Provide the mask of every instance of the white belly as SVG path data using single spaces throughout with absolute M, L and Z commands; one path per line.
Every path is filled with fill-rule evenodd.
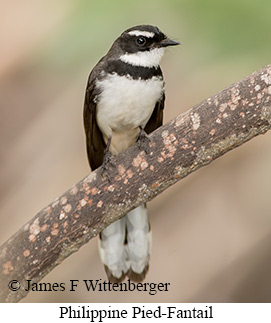
M 148 80 L 136 80 L 115 74 L 112 74 L 102 81 L 99 81 L 95 84 L 100 88 L 101 92 L 98 98 L 97 109 L 97 122 L 104 136 L 105 141 L 107 142 L 108 138 L 112 137 L 111 145 L 118 145 L 118 141 L 122 138 L 122 148 L 116 148 L 117 151 L 110 151 L 114 154 L 119 153 L 135 142 L 139 132 L 139 126 L 145 127 L 154 109 L 156 102 L 160 99 L 164 89 L 164 83 L 161 77 L 154 77 Z M 113 137 L 117 134 L 118 139 Z

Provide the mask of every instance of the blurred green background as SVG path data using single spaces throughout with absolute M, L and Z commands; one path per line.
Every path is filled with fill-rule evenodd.
M 89 173 L 86 155 L 82 118 L 82 109 L 86 82 L 90 71 L 123 30 L 138 24 L 155 24 L 169 36 L 181 42 L 182 46 L 168 50 L 161 64 L 166 82 L 166 99 L 165 122 L 229 85 L 271 62 L 271 0 L 220 0 L 166 0 L 109 1 L 65 0 L 15 1 L 1 0 L 0 27 L 0 151 L 0 174 L 1 178 L 0 195 L 0 245 L 10 236 L 41 209 Z M 271 201 L 270 197 L 271 181 L 271 134 L 267 133 L 238 148 L 186 178 L 148 204 L 153 234 L 153 248 L 147 282 L 170 282 L 170 292 L 161 292 L 152 297 L 146 293 L 123 292 L 88 292 L 82 288 L 75 292 L 31 292 L 24 302 L 254 302 L 271 302 Z M 105 274 L 97 252 L 97 240 L 93 239 L 44 278 L 44 282 L 67 282 L 71 279 L 105 279 Z

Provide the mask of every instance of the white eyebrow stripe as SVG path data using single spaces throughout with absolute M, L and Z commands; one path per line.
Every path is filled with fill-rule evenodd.
M 137 36 L 144 36 L 148 38 L 153 38 L 155 34 L 153 32 L 143 31 L 137 30 L 133 30 L 129 32 L 128 33 L 128 34 L 134 36 L 132 35 Z

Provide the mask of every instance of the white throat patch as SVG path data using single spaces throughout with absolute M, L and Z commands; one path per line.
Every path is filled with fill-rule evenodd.
M 127 53 L 121 56 L 120 57 L 120 61 L 121 60 L 126 63 L 136 66 L 146 67 L 150 67 L 149 68 L 158 66 L 164 54 L 165 48 L 156 48 L 148 51 L 144 51 L 130 54 Z

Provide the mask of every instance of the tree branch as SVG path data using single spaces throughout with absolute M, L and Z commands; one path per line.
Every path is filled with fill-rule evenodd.
M 271 64 L 257 72 L 225 89 L 221 92 L 197 105 L 151 134 L 151 151 L 148 155 L 139 151 L 136 144 L 123 153 L 114 157 L 115 167 L 111 167 L 109 171 L 110 182 L 101 178 L 100 168 L 93 172 L 41 211 L 9 239 L 0 249 L 0 267 L 1 271 L 0 290 L 0 301 L 5 302 L 18 301 L 28 294 L 24 289 L 27 279 L 37 282 L 70 255 L 109 225 L 137 206 L 152 199 L 170 186 L 197 169 L 208 164 L 225 153 L 260 134 L 264 134 L 271 127 Z M 20 283 L 21 287 L 17 292 L 9 290 L 8 285 L 11 280 L 16 280 Z

